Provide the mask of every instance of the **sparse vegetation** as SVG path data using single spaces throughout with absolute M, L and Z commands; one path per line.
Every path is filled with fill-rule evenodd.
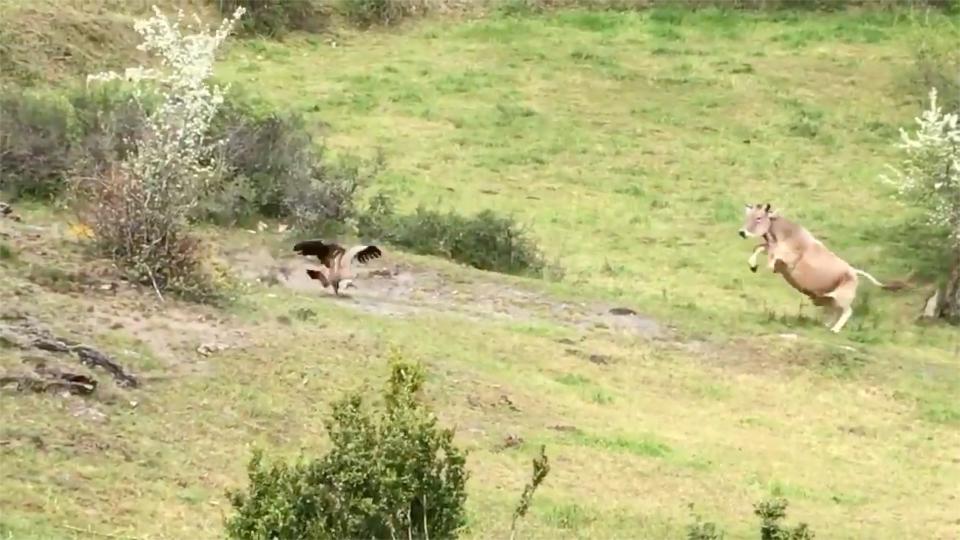
M 289 466 L 282 461 L 267 468 L 261 464 L 261 454 L 255 454 L 249 466 L 249 489 L 245 492 L 231 492 L 230 501 L 236 512 L 227 522 L 228 537 L 239 540 L 270 539 L 411 538 L 455 538 L 464 521 L 465 486 L 468 476 L 465 467 L 465 453 L 453 444 L 453 430 L 438 427 L 436 418 L 421 401 L 425 377 L 420 365 L 394 360 L 388 387 L 384 394 L 385 409 L 375 417 L 363 408 L 363 394 L 352 394 L 334 404 L 332 416 L 325 424 L 332 446 L 324 457 Z
M 329 23 L 329 15 L 321 0 L 250 1 L 240 0 L 208 0 L 215 5 L 222 16 L 229 16 L 239 7 L 245 7 L 247 14 L 238 25 L 239 34 L 245 36 L 257 36 L 273 38 L 281 38 L 294 31 L 319 32 L 325 29 Z
M 368 27 L 377 25 L 388 26 L 394 25 L 406 19 L 417 16 L 421 16 L 427 13 L 430 5 L 430 0 L 337 0 L 339 9 L 348 20 L 362 27 Z
M 686 537 L 687 540 L 724 540 L 725 534 L 717 524 L 707 521 L 703 521 L 700 516 L 695 516 L 694 522 L 687 526 Z

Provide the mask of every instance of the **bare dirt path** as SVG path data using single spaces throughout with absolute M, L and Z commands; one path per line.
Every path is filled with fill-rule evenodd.
M 283 286 L 300 294 L 308 295 L 324 301 L 339 301 L 346 306 L 369 313 L 386 316 L 406 316 L 424 314 L 452 315 L 481 320 L 496 320 L 520 322 L 541 321 L 558 323 L 582 330 L 606 329 L 652 339 L 664 338 L 669 330 L 656 321 L 627 307 L 595 302 L 564 301 L 535 291 L 523 289 L 496 279 L 466 278 L 449 275 L 390 257 L 387 253 L 381 258 L 355 269 L 357 286 L 340 297 L 307 276 L 306 269 L 317 267 L 320 262 L 298 256 L 276 257 L 265 246 L 256 249 L 241 251 L 228 255 L 232 268 L 244 279 Z

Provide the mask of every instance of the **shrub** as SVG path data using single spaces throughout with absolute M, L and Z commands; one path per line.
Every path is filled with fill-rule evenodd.
M 214 122 L 211 137 L 223 140 L 222 161 L 226 177 L 220 191 L 204 204 L 207 217 L 221 223 L 237 223 L 255 215 L 291 219 L 293 225 L 303 230 L 326 231 L 340 227 L 355 215 L 354 198 L 356 191 L 378 174 L 383 165 L 382 155 L 368 161 L 347 156 L 336 161 L 328 159 L 325 147 L 314 139 L 300 114 L 280 114 L 274 111 L 263 111 L 238 93 L 231 96 Z
M 263 466 L 261 453 L 255 453 L 249 465 L 249 486 L 246 491 L 227 492 L 235 513 L 226 522 L 228 538 L 238 539 L 443 538 L 454 538 L 464 523 L 465 485 L 467 478 L 464 453 L 453 444 L 453 430 L 438 428 L 436 417 L 419 401 L 425 376 L 420 365 L 395 360 L 385 395 L 385 408 L 376 416 L 365 410 L 361 393 L 349 395 L 334 404 L 332 416 L 325 424 L 333 446 L 324 457 L 291 465 L 281 462 Z
M 76 137 L 77 128 L 72 106 L 63 96 L 24 91 L 6 91 L 0 98 L 0 189 L 13 199 L 26 196 L 37 197 L 52 197 L 63 189 L 66 175 L 72 164 L 71 146 Z
M 171 190 L 155 190 L 147 183 L 131 177 L 132 173 L 118 164 L 78 184 L 78 194 L 91 203 L 80 209 L 82 219 L 94 232 L 96 245 L 102 255 L 111 258 L 130 280 L 152 285 L 162 300 L 162 291 L 171 290 L 186 298 L 208 300 L 216 297 L 215 287 L 210 276 L 205 273 L 202 248 L 198 240 L 191 236 L 182 225 L 180 211 L 176 209 L 181 203 Z
M 160 68 L 156 70 L 141 67 L 127 70 L 123 76 L 113 72 L 88 76 L 88 82 L 130 78 L 136 83 L 147 81 L 154 83 L 146 89 L 139 85 L 134 86 L 133 95 L 145 118 L 139 138 L 133 142 L 135 147 L 113 166 L 98 169 L 92 177 L 78 179 L 76 187 L 87 203 L 79 209 L 93 230 L 98 249 L 111 256 L 120 267 L 139 280 L 151 283 L 158 295 L 167 288 L 194 296 L 204 296 L 213 289 L 205 275 L 197 241 L 188 235 L 186 225 L 200 202 L 220 177 L 216 142 L 208 137 L 210 125 L 223 99 L 221 87 L 207 85 L 217 50 L 243 12 L 242 7 L 212 34 L 204 30 L 185 37 L 181 32 L 182 11 L 173 23 L 156 8 L 154 18 L 135 22 L 135 28 L 144 41 L 140 48 L 160 56 Z
M 391 201 L 383 194 L 374 197 L 366 214 L 358 220 L 358 231 L 362 236 L 380 238 L 391 244 L 424 255 L 442 256 L 480 269 L 520 275 L 542 275 L 547 268 L 542 252 L 512 218 L 500 216 L 490 210 L 485 210 L 471 217 L 462 216 L 453 212 L 442 213 L 420 207 L 411 215 L 399 216 L 395 214 Z
M 960 321 L 960 112 L 952 113 L 944 112 L 937 102 L 938 93 L 935 88 L 930 91 L 929 107 L 916 119 L 917 129 L 912 135 L 901 129 L 901 140 L 899 144 L 905 155 L 898 167 L 892 167 L 894 178 L 886 180 L 896 186 L 902 199 L 925 208 L 930 226 L 948 231 L 942 251 L 951 255 L 952 267 L 944 283 L 928 301 L 924 311 L 925 316 Z
M 231 0 L 209 0 L 216 5 L 222 15 L 228 16 L 241 6 L 246 7 L 247 15 L 239 22 L 238 33 L 242 35 L 253 35 L 274 38 L 280 38 L 292 31 L 318 32 L 326 28 L 329 18 L 319 0 L 285 0 L 281 1 Z
M 40 91 L 8 88 L 0 97 L 0 189 L 13 199 L 25 197 L 52 198 L 62 193 L 70 176 L 76 174 L 90 174 L 111 161 L 125 158 L 132 149 L 130 142 L 138 137 L 145 118 L 140 108 L 130 102 L 130 94 L 118 86 L 109 85 L 89 90 L 72 88 L 62 91 Z
M 781 497 L 764 501 L 754 506 L 754 514 L 761 518 L 761 529 L 760 534 L 761 540 L 810 540 L 814 539 L 814 534 L 804 522 L 794 527 L 789 527 L 781 523 L 786 516 L 787 501 Z

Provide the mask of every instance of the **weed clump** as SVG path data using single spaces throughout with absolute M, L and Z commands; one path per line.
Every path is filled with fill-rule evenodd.
M 247 15 L 238 26 L 238 34 L 245 36 L 259 36 L 271 38 L 280 38 L 293 31 L 320 32 L 329 25 L 329 15 L 322 2 L 317 0 L 250 1 L 238 0 L 210 0 L 223 16 L 228 16 L 241 6 L 246 7 Z
M 390 26 L 412 17 L 421 16 L 427 13 L 429 0 L 339 0 L 339 8 L 341 12 L 347 19 L 361 27 L 382 26 Z
M 289 539 L 394 538 L 455 538 L 465 519 L 466 482 L 465 453 L 453 444 L 453 430 L 438 427 L 436 418 L 420 400 L 425 375 L 419 365 L 398 360 L 393 363 L 388 385 L 384 394 L 385 408 L 375 415 L 367 411 L 360 393 L 348 395 L 334 404 L 331 418 L 324 423 L 332 441 L 330 451 L 323 457 L 290 465 L 280 462 L 267 466 L 262 463 L 262 453 L 256 452 L 249 465 L 249 486 L 246 491 L 230 491 L 228 497 L 235 512 L 226 523 L 228 537 L 237 540 L 268 538 Z
M 511 532 L 510 536 L 511 540 L 516 537 L 517 526 L 518 522 L 521 518 L 525 517 L 532 503 L 533 497 L 538 487 L 543 483 L 550 471 L 550 467 L 548 459 L 545 453 L 545 446 L 541 446 L 539 456 L 533 459 L 531 480 L 526 485 L 519 501 L 514 511 L 513 518 L 511 524 Z
M 452 212 L 443 213 L 419 207 L 412 215 L 396 215 L 390 198 L 380 193 L 372 199 L 368 210 L 358 219 L 358 230 L 362 236 L 380 238 L 389 243 L 423 255 L 442 256 L 479 269 L 519 275 L 543 276 L 548 266 L 540 249 L 513 218 L 501 216 L 490 210 L 485 210 L 473 216 L 465 216 Z

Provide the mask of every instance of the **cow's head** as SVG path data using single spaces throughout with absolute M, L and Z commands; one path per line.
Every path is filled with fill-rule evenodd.
M 769 231 L 771 224 L 771 217 L 775 216 L 776 212 L 771 210 L 771 205 L 767 202 L 766 204 L 746 205 L 745 210 L 745 219 L 743 227 L 739 231 L 739 235 L 743 238 L 756 237 L 764 235 Z

